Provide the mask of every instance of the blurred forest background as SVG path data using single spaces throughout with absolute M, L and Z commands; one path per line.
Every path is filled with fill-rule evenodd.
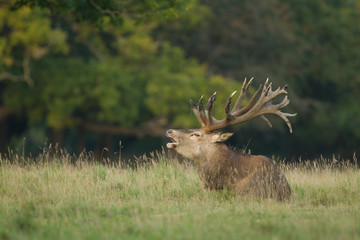
M 47 144 L 56 143 L 73 153 L 78 153 L 85 149 L 99 155 L 105 147 L 110 155 L 122 148 L 123 156 L 138 155 L 161 148 L 168 140 L 164 137 L 166 128 L 193 128 L 200 127 L 189 106 L 189 98 L 197 99 L 203 94 L 207 97 L 216 90 L 218 94 L 215 116 L 222 117 L 223 105 L 230 92 L 240 89 L 244 77 L 255 77 L 254 90 L 269 77 L 275 88 L 288 83 L 291 102 L 285 111 L 290 113 L 297 112 L 297 116 L 290 119 L 295 131 L 290 134 L 285 123 L 278 117 L 270 118 L 274 126 L 270 129 L 264 121 L 256 119 L 235 127 L 236 132 L 230 144 L 241 148 L 246 145 L 254 154 L 275 155 L 289 159 L 317 157 L 323 155 L 340 154 L 344 159 L 360 152 L 360 0 L 243 0 L 60 0 L 0 0 L 0 152 L 6 153 L 9 148 L 34 154 Z

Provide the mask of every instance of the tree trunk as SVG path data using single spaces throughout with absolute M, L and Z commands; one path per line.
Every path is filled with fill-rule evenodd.
M 8 120 L 9 116 L 13 113 L 10 109 L 4 106 L 0 106 L 0 152 L 3 152 L 7 150 L 8 130 L 7 131 L 8 125 Z M 0 100 L 1 102 L 1 98 Z
M 58 145 L 59 148 L 63 148 L 64 144 L 65 136 L 65 132 L 63 128 L 58 129 L 54 128 L 51 129 L 50 138 L 50 143 L 54 145 Z
M 78 155 L 79 154 L 84 151 L 86 151 L 85 138 L 85 129 L 82 127 L 78 127 L 77 131 L 78 135 L 77 148 Z
M 0 121 L 0 152 L 5 152 L 7 147 L 7 123 L 5 119 L 1 120 Z
M 95 148 L 94 153 L 95 159 L 101 160 L 104 159 L 109 158 L 111 157 L 110 152 L 111 154 L 113 150 L 113 146 L 112 138 L 113 140 L 113 135 L 106 133 L 100 135 L 102 136 L 100 137 L 97 145 Z

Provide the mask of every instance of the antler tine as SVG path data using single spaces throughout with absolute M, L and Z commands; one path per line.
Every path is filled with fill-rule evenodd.
M 272 127 L 272 125 L 270 121 L 267 119 L 269 118 L 267 118 L 263 115 L 259 116 L 270 126 L 268 127 Z
M 284 113 L 280 111 L 277 111 L 279 112 L 275 115 L 277 115 L 285 121 L 289 129 L 290 133 L 292 133 L 292 127 L 290 122 L 287 117 L 292 117 L 297 115 L 297 113 L 292 114 L 288 113 Z
M 207 124 L 207 120 L 204 114 L 203 109 L 203 95 L 202 95 L 199 100 L 198 103 L 197 107 L 200 114 L 200 116 L 205 125 Z
M 287 90 L 286 92 L 287 87 L 286 85 L 282 88 L 278 88 L 274 91 L 270 90 L 272 89 L 270 88 L 268 93 L 266 94 L 268 95 L 264 95 L 264 98 L 267 99 L 263 101 L 268 102 L 269 102 L 274 99 L 281 94 L 287 94 Z
M 205 110 L 205 116 L 208 122 L 209 123 L 213 122 L 214 119 L 212 115 L 212 108 L 214 103 L 216 99 L 216 93 L 218 92 L 214 92 L 214 94 L 209 97 Z
M 205 117 L 203 116 L 202 107 L 202 97 L 204 96 L 202 96 L 199 101 L 198 105 L 196 106 L 193 100 L 191 99 L 190 98 L 190 103 L 194 114 L 198 120 L 202 127 L 203 128 L 205 128 L 207 124 L 206 123 L 204 120 L 205 120 Z
M 250 84 L 247 84 L 247 78 L 245 78 L 242 85 L 240 94 L 236 102 L 235 103 L 233 110 L 234 108 L 234 110 L 240 108 L 240 106 L 246 95 L 247 91 L 247 86 Z M 253 77 L 250 81 L 248 82 L 252 82 L 252 81 Z
M 231 120 L 233 117 L 230 112 L 230 106 L 232 98 L 237 92 L 238 91 L 234 91 L 229 97 L 226 102 L 225 105 L 225 110 L 226 118 L 229 120 Z
M 278 104 L 280 109 L 281 108 L 282 108 L 286 106 L 290 103 L 290 101 L 287 96 L 285 96 L 281 103 Z
M 265 82 L 260 96 L 259 101 L 264 98 L 269 94 L 269 91 L 271 91 L 271 87 L 272 83 L 269 84 L 268 82 L 269 78 L 267 78 Z
M 241 104 L 245 97 L 249 88 L 249 87 L 251 84 L 254 78 L 252 77 L 247 84 L 247 78 L 245 78 L 242 86 L 240 94 L 233 108 L 232 113 L 236 111 L 240 108 Z
M 199 112 L 202 112 L 203 108 L 203 95 L 202 95 L 199 100 L 197 106 Z
M 235 109 L 232 110 L 232 115 L 235 116 L 239 116 L 244 114 L 253 108 L 254 106 L 257 102 L 257 98 L 261 92 L 262 85 L 259 86 L 259 87 L 253 96 L 252 96 L 247 105 L 240 109 L 236 111 L 234 111 Z
M 268 94 L 272 92 L 271 87 L 272 87 L 272 83 L 270 82 L 266 90 L 264 95 L 266 96 L 270 95 Z

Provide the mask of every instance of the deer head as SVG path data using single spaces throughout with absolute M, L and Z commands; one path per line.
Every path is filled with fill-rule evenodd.
M 173 149 L 185 157 L 195 162 L 197 162 L 207 155 L 205 154 L 211 152 L 218 143 L 225 141 L 233 135 L 233 132 L 206 132 L 202 128 L 198 129 L 173 129 L 167 130 L 166 135 L 168 137 L 173 141 L 167 144 L 167 148 Z
M 205 110 L 203 110 L 203 96 L 196 105 L 191 98 L 190 102 L 192 109 L 202 128 L 198 129 L 181 129 L 175 130 L 171 129 L 167 131 L 166 136 L 170 138 L 172 142 L 167 144 L 167 147 L 176 151 L 180 154 L 194 161 L 199 161 L 208 154 L 216 150 L 218 143 L 223 142 L 233 135 L 233 132 L 225 132 L 220 130 L 228 126 L 238 124 L 259 116 L 272 128 L 271 122 L 263 115 L 270 114 L 275 114 L 285 121 L 292 134 L 292 127 L 287 117 L 295 116 L 297 114 L 284 113 L 279 110 L 288 105 L 290 101 L 287 97 L 286 85 L 273 91 L 271 88 L 272 84 L 267 79 L 263 87 L 260 86 L 245 106 L 241 108 L 241 104 L 247 93 L 253 78 L 248 82 L 245 78 L 240 94 L 231 111 L 230 110 L 231 101 L 236 92 L 235 91 L 230 95 L 225 104 L 225 118 L 221 120 L 215 119 L 212 115 L 212 108 L 216 98 L 216 92 L 210 97 L 206 105 Z M 281 94 L 286 95 L 280 103 L 276 104 L 270 102 Z

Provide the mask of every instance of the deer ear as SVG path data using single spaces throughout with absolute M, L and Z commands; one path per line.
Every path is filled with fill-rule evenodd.
M 235 133 L 233 132 L 218 132 L 220 133 L 215 133 L 212 138 L 212 141 L 213 143 L 226 141 L 228 139 Z

